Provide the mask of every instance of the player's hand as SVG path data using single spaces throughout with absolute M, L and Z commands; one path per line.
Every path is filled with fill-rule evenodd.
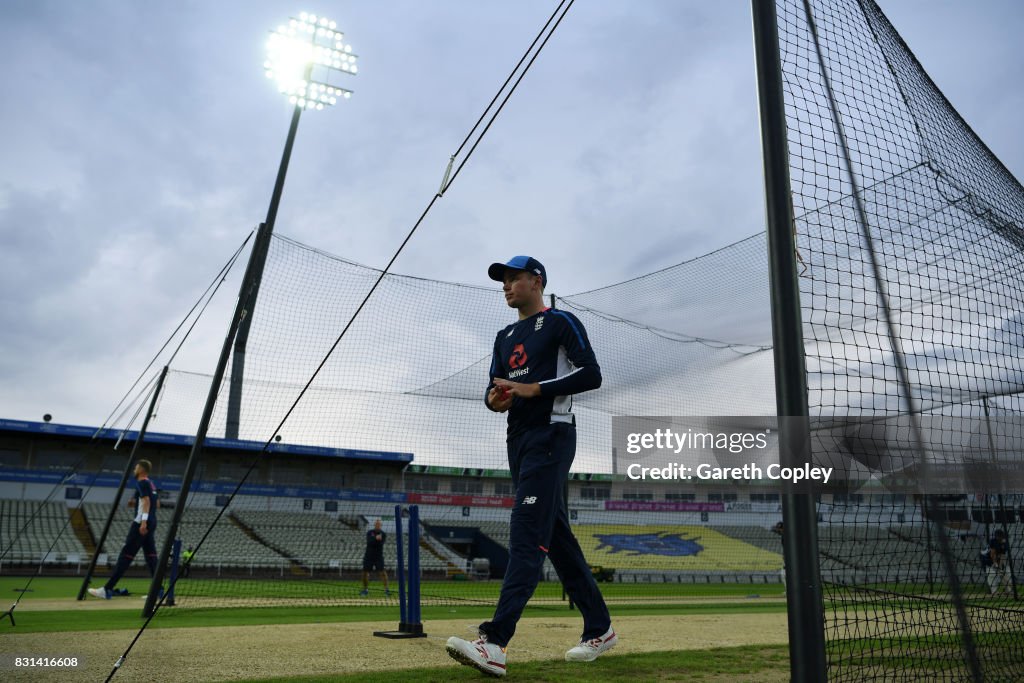
M 498 387 L 493 387 L 488 394 L 488 403 L 494 412 L 506 412 L 511 406 L 513 397 L 510 393 Z
M 141 535 L 146 535 L 148 532 L 148 522 L 144 520 L 140 524 L 140 526 L 139 531 Z
M 507 391 L 509 396 L 522 398 L 526 399 L 538 397 L 541 392 L 539 384 L 535 383 L 519 383 L 500 378 L 494 378 L 493 381 L 497 389 Z

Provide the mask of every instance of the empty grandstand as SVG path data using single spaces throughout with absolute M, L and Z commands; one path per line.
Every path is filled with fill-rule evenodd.
M 144 456 L 154 461 L 153 477 L 161 491 L 158 520 L 167 520 L 176 505 L 188 505 L 178 535 L 184 549 L 196 545 L 209 533 L 192 562 L 193 578 L 248 577 L 350 581 L 360 577 L 366 530 L 379 518 L 393 535 L 395 504 L 418 504 L 421 511 L 420 571 L 428 580 L 500 581 L 508 564 L 510 483 L 508 472 L 408 465 L 408 461 L 368 461 L 336 454 L 271 453 L 225 509 L 231 486 L 219 480 L 247 448 L 244 442 L 213 447 L 187 502 L 177 500 L 184 443 L 176 445 L 161 437 L 159 443 L 142 445 Z M 770 530 L 781 517 L 777 499 L 764 491 L 726 498 L 714 489 L 651 485 L 642 490 L 610 475 L 572 475 L 567 506 L 572 525 L 588 559 L 606 580 L 622 584 L 778 583 L 782 559 L 781 538 Z M 99 544 L 120 476 L 94 445 L 55 426 L 32 428 L 0 429 L 0 445 L 6 454 L 0 476 L 0 574 L 82 573 L 95 551 L 101 577 L 112 567 L 133 515 L 125 495 L 114 512 L 110 534 Z M 935 565 L 936 537 L 915 503 L 902 496 L 837 494 L 824 496 L 819 505 L 823 576 L 837 584 L 879 585 L 910 582 L 926 593 L 941 583 L 942 568 Z M 1016 498 L 997 508 L 993 499 L 949 499 L 940 511 L 967 590 L 981 595 L 986 581 L 977 556 L 996 526 L 1008 528 L 1012 548 L 1023 537 Z M 393 570 L 396 560 L 395 544 L 385 545 L 385 565 Z M 559 581 L 549 561 L 542 572 L 546 582 Z M 157 543 L 162 546 L 169 524 L 157 523 Z M 147 576 L 139 557 L 129 575 Z M 84 459 L 85 465 L 72 474 L 60 470 Z M 42 461 L 33 456 L 43 450 L 51 454 Z
M 64 503 L 42 503 L 37 501 L 0 499 L 0 551 L 6 555 L 4 562 L 11 564 L 23 564 L 42 563 L 50 565 L 65 563 L 78 564 L 86 554 L 86 548 L 76 536 L 70 522 L 70 512 Z

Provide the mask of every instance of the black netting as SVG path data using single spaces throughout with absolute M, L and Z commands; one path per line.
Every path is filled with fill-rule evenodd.
M 778 2 L 793 200 L 799 248 L 807 268 L 800 278 L 804 321 L 809 400 L 812 415 L 829 418 L 905 416 L 910 405 L 921 419 L 963 417 L 961 424 L 983 425 L 986 414 L 1019 419 L 1024 385 L 1024 254 L 1021 233 L 1024 203 L 1023 190 L 943 97 L 874 2 L 815 1 L 808 16 L 803 2 Z M 1021 493 L 915 497 L 868 488 L 827 497 L 820 506 L 819 553 L 824 581 L 830 678 L 834 680 L 962 680 L 970 675 L 962 647 L 973 640 L 986 677 L 1008 681 L 1019 669 L 1024 619 L 1011 585 L 1009 560 L 997 577 L 978 560 L 997 527 L 1008 530 L 1012 550 L 1024 537 L 1016 518 Z M 839 452 L 815 453 L 820 458 L 850 457 L 872 468 L 924 459 L 933 464 L 963 464 L 973 459 L 1020 459 L 1020 452 L 988 448 L 983 440 L 965 449 L 961 433 L 945 432 L 921 452 L 911 431 L 868 427 L 852 424 Z M 867 244 L 822 72 L 829 77 L 871 241 Z M 893 348 L 881 306 L 883 295 L 891 308 L 897 337 Z M 900 383 L 896 353 L 903 353 L 909 386 Z M 967 625 L 956 618 L 954 597 L 965 602 Z M 874 278 L 869 256 L 872 249 L 878 260 L 881 283 Z M 823 67 L 812 37 L 812 24 L 818 31 Z M 955 574 L 950 576 L 943 555 L 948 555 Z
M 778 0 L 778 12 L 810 409 L 833 427 L 857 416 L 841 439 L 819 440 L 815 458 L 855 460 L 868 470 L 922 459 L 910 431 L 879 429 L 864 418 L 899 420 L 913 407 L 916 418 L 959 417 L 976 426 L 1024 417 L 1024 190 L 955 112 L 872 1 L 813 0 L 810 18 L 800 0 Z M 357 584 L 363 531 L 378 516 L 391 529 L 394 503 L 422 493 L 509 496 L 509 482 L 499 474 L 442 478 L 347 463 L 292 466 L 261 451 L 380 273 L 278 235 L 272 239 L 246 353 L 239 437 L 257 444 L 251 454 L 205 455 L 178 534 L 187 545 L 199 541 L 217 518 L 225 485 L 310 486 L 355 492 L 332 510 L 308 509 L 301 496 L 282 500 L 243 489 L 219 519 L 178 590 L 179 605 L 366 604 Z M 831 680 L 965 680 L 964 643 L 973 641 L 983 672 L 993 680 L 1013 680 L 1024 657 L 1024 610 L 1019 608 L 1013 554 L 1024 541 L 1024 492 L 980 490 L 967 495 L 916 496 L 874 484 L 823 494 L 819 503 L 819 548 Z M 573 312 L 585 323 L 603 371 L 604 386 L 575 400 L 579 437 L 575 473 L 612 473 L 611 418 L 620 415 L 774 415 L 775 399 L 766 238 L 757 235 L 700 258 L 593 291 L 555 296 L 553 305 Z M 504 419 L 485 410 L 481 402 L 494 334 L 514 317 L 495 289 L 389 274 L 279 431 L 285 444 L 412 453 L 417 465 L 505 470 Z M 782 548 L 770 528 L 780 518 L 777 493 L 637 484 L 609 478 L 571 485 L 569 508 L 589 561 L 615 571 L 608 601 L 657 602 L 694 595 L 684 586 L 777 584 Z M 485 576 L 468 589 L 454 579 L 474 579 L 468 547 L 507 546 L 507 507 L 464 521 L 458 505 L 440 504 L 422 506 L 425 603 L 494 602 L 499 584 Z M 173 371 L 150 431 L 193 434 L 211 378 L 207 375 Z M 989 459 L 1020 462 L 1019 441 L 970 440 L 953 431 L 930 443 L 927 461 L 947 465 Z M 851 155 L 849 176 L 811 31 L 813 21 Z M 1010 555 L 1002 569 L 985 567 L 980 555 L 998 528 L 1008 533 Z M 220 388 L 210 436 L 226 435 L 228 379 Z M 548 566 L 536 602 L 561 603 L 556 578 Z M 643 503 L 722 503 L 704 512 Z M 896 334 L 891 342 L 880 297 L 891 306 Z M 605 505 L 608 498 L 639 505 L 630 511 Z M 909 382 L 900 382 L 897 357 L 901 355 Z M 393 601 L 375 585 L 371 600 Z
M 395 468 L 364 475 L 347 463 L 289 467 L 283 457 L 254 451 L 248 461 L 257 461 L 246 485 L 321 487 L 326 498 L 338 490 L 362 492 L 362 501 L 341 500 L 335 515 L 310 515 L 299 498 L 268 505 L 265 499 L 242 489 L 218 524 L 230 526 L 231 538 L 213 535 L 194 561 L 196 582 L 179 583 L 179 604 L 272 603 L 271 596 L 324 605 L 356 599 L 363 529 L 378 515 L 392 528 L 393 504 L 378 501 L 384 493 L 404 501 L 407 494 L 439 493 L 499 497 L 512 495 L 507 472 L 504 416 L 488 412 L 482 404 L 494 334 L 514 317 L 498 290 L 388 274 L 280 431 L 284 444 L 414 454 L 416 466 L 506 470 L 505 476 L 459 486 L 437 477 L 405 477 Z M 616 577 L 609 601 L 656 601 L 716 590 L 708 584 L 774 584 L 778 594 L 781 544 L 768 527 L 778 518 L 778 494 L 770 497 L 771 520 L 749 517 L 723 529 L 708 529 L 706 510 L 639 511 L 606 509 L 607 498 L 664 503 L 697 501 L 697 493 L 674 486 L 624 486 L 607 478 L 613 467 L 610 419 L 616 415 L 670 415 L 771 414 L 774 404 L 767 297 L 764 237 L 755 236 L 712 254 L 620 284 L 566 297 L 553 295 L 555 306 L 575 313 L 587 327 L 605 378 L 601 389 L 575 398 L 579 440 L 574 472 L 607 476 L 586 490 L 574 483 L 569 494 L 578 536 L 591 562 Z M 248 341 L 239 437 L 258 446 L 267 441 L 380 272 L 278 236 L 272 241 Z M 483 521 L 464 521 L 458 504 L 423 507 L 424 536 L 433 547 L 422 554 L 425 602 L 494 601 L 500 584 L 454 585 L 451 577 L 472 574 L 471 554 L 488 542 L 507 548 L 507 507 L 494 509 Z M 151 428 L 155 432 L 188 433 L 198 422 L 210 376 L 172 370 Z M 208 487 L 240 481 L 249 463 L 227 467 L 213 452 L 183 519 L 213 520 L 215 496 Z M 225 436 L 230 368 L 221 386 L 209 436 Z M 535 603 L 562 602 L 557 579 L 550 565 Z M 220 577 L 234 583 L 245 578 L 273 581 L 271 594 L 206 580 Z M 461 547 L 444 544 L 441 534 L 460 529 Z M 240 552 L 255 538 L 270 551 Z M 697 376 L 705 379 L 700 391 L 682 389 Z M 720 510 L 738 498 L 718 491 Z

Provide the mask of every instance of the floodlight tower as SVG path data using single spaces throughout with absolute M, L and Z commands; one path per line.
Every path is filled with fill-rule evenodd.
M 301 113 L 308 109 L 322 110 L 352 96 L 352 91 L 334 84 L 334 76 L 354 75 L 358 72 L 357 58 L 334 22 L 326 18 L 304 12 L 271 32 L 267 42 L 266 76 L 275 82 L 279 91 L 294 105 L 290 126 L 265 222 L 261 225 L 246 274 L 250 283 L 246 296 L 243 315 L 234 343 L 225 437 L 236 440 L 239 435 L 245 355 L 249 332 L 267 254 Z
M 302 110 L 322 109 L 350 96 L 351 91 L 331 83 L 332 76 L 343 74 L 353 75 L 357 72 L 356 59 L 334 22 L 322 17 L 303 13 L 273 31 L 267 43 L 268 59 L 265 65 L 268 77 L 276 81 L 279 90 L 286 95 L 294 106 L 291 122 L 266 221 L 260 225 L 242 282 L 229 329 L 224 340 L 182 480 L 181 486 L 154 575 L 151 582 L 143 613 L 146 618 L 152 616 L 160 595 L 172 548 L 188 497 L 195 472 L 202 453 L 228 360 L 234 347 L 226 432 L 227 438 L 238 439 L 245 349 L 254 309 L 294 140 Z

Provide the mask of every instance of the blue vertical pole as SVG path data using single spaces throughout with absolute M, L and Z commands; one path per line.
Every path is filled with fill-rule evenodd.
M 402 524 L 402 516 L 401 505 L 395 505 L 395 532 L 397 548 L 397 564 L 396 571 L 398 586 L 398 590 L 400 613 L 400 631 L 403 627 L 408 622 L 407 617 L 406 590 L 404 568 Z
M 419 559 L 418 555 L 419 533 L 418 506 L 408 507 L 409 520 L 408 539 L 408 583 L 406 583 L 406 569 L 404 565 L 404 559 L 401 504 L 395 506 L 395 532 L 397 548 L 397 563 L 396 572 L 398 583 L 400 614 L 400 623 L 397 631 L 375 631 L 374 636 L 392 639 L 418 638 L 427 637 L 422 628 L 419 600 Z
M 420 624 L 420 600 L 419 541 L 419 526 L 418 505 L 409 506 L 410 517 L 409 528 L 409 624 L 414 627 Z
M 174 592 L 176 584 L 180 562 L 182 541 L 179 539 L 175 539 L 172 549 L 172 561 L 170 573 L 169 591 L 166 597 L 164 605 L 169 606 L 174 606 L 175 602 L 174 597 Z

